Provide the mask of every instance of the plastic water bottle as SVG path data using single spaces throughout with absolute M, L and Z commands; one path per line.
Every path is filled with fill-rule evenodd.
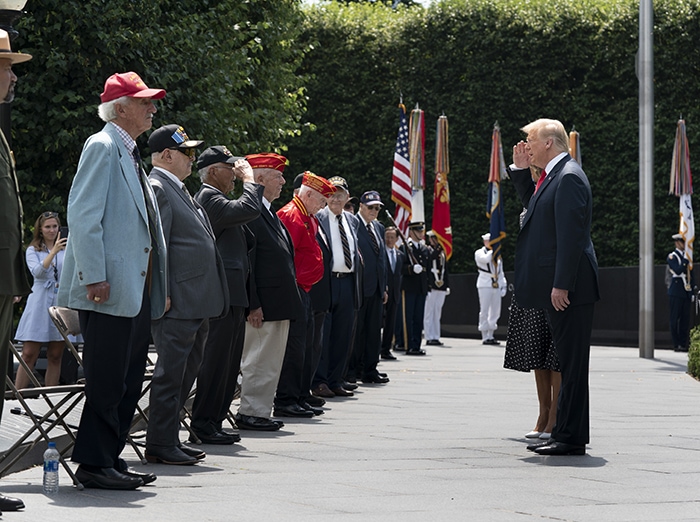
M 56 447 L 56 445 L 53 441 L 48 443 L 48 449 L 44 452 L 43 459 L 43 492 L 48 495 L 57 493 L 59 486 L 59 477 L 58 473 L 59 467 L 59 453 Z

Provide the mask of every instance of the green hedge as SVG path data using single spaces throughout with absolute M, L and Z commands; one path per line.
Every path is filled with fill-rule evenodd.
M 377 189 L 389 200 L 392 157 L 398 122 L 397 104 L 401 93 L 409 110 L 418 102 L 426 114 L 426 211 L 429 224 L 431 216 L 435 125 L 439 114 L 447 114 L 450 124 L 451 193 L 454 245 L 453 272 L 474 271 L 472 253 L 489 225 L 484 214 L 492 127 L 497 120 L 501 126 L 506 162 L 513 144 L 523 137 L 518 128 L 539 117 L 554 117 L 580 132 L 583 166 L 591 181 L 594 198 L 593 237 L 601 266 L 625 266 L 638 264 L 638 81 L 635 74 L 635 56 L 638 45 L 638 2 L 603 0 L 445 0 L 425 9 L 419 7 L 391 9 L 381 5 L 355 4 L 348 6 L 325 4 L 307 8 L 308 17 L 300 42 L 313 48 L 303 61 L 303 73 L 309 76 L 304 131 L 288 146 L 294 172 L 308 169 L 322 175 L 344 175 L 355 195 L 370 189 Z M 692 160 L 700 154 L 700 83 L 700 2 L 696 0 L 656 0 L 655 5 L 655 220 L 655 261 L 662 264 L 678 225 L 678 200 L 667 195 L 673 140 L 679 114 L 686 119 Z M 508 181 L 503 186 L 508 233 L 504 246 L 505 269 L 512 269 L 520 206 Z
M 690 333 L 690 343 L 688 357 L 688 373 L 695 378 L 700 380 L 700 327 L 694 327 Z
M 299 133 L 299 121 L 304 109 L 303 80 L 296 72 L 306 48 L 294 44 L 303 16 L 299 0 L 200 0 L 191 3 L 178 0 L 83 0 L 76 2 L 47 0 L 29 3 L 17 26 L 20 35 L 12 46 L 35 56 L 32 61 L 14 67 L 19 79 L 13 110 L 13 137 L 26 219 L 27 237 L 37 215 L 48 208 L 64 214 L 68 193 L 84 141 L 103 126 L 96 112 L 105 79 L 115 72 L 136 71 L 149 86 L 166 88 L 168 95 L 158 105 L 153 127 L 180 122 L 191 136 L 206 140 L 206 145 L 227 144 L 235 154 L 270 149 L 281 150 L 292 134 Z M 144 156 L 148 154 L 145 135 L 138 140 Z

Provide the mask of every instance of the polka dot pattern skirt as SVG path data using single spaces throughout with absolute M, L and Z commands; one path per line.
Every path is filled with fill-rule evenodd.
M 516 300 L 512 299 L 509 317 L 504 362 L 504 368 L 526 372 L 537 369 L 560 371 L 559 363 L 546 316 L 545 310 L 523 308 L 517 305 Z

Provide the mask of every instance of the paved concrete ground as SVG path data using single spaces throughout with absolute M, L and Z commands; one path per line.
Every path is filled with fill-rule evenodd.
M 401 357 L 399 361 L 380 364 L 392 379 L 389 385 L 362 386 L 354 398 L 330 400 L 326 414 L 311 420 L 291 421 L 278 434 L 243 432 L 242 442 L 231 447 L 208 447 L 207 461 L 194 467 L 145 466 L 158 474 L 158 481 L 135 492 L 76 491 L 62 469 L 60 494 L 49 498 L 41 494 L 41 468 L 34 468 L 0 480 L 0 492 L 20 496 L 28 507 L 23 512 L 2 514 L 5 521 L 69 520 L 194 521 L 212 520 L 319 521 L 371 520 L 395 521 L 511 521 L 544 520 L 573 521 L 661 521 L 700 520 L 700 384 L 686 374 L 687 355 L 657 350 L 655 360 L 639 359 L 637 349 L 594 347 L 591 359 L 591 442 L 586 456 L 542 457 L 526 451 L 523 434 L 533 428 L 537 407 L 533 375 L 502 369 L 503 347 L 484 347 L 476 340 L 446 339 L 446 347 L 428 347 L 429 355 L 421 358 Z

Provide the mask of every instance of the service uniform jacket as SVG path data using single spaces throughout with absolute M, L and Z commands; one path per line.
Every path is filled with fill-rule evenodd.
M 14 158 L 5 138 L 0 130 L 1 141 L 0 146 L 0 224 L 0 270 L 0 295 L 7 296 L 27 295 L 30 291 L 22 249 L 23 234 L 22 229 L 22 207 L 19 192 L 19 188 L 15 171 Z
M 671 280 L 668 289 L 667 295 L 682 298 L 690 300 L 692 296 L 692 290 L 694 286 L 692 271 L 688 271 L 689 261 L 681 250 L 676 249 L 667 256 L 667 263 L 671 276 Z M 686 282 L 689 289 L 686 291 Z
M 59 306 L 123 317 L 135 317 L 141 309 L 149 264 L 152 255 L 150 298 L 152 319 L 160 318 L 165 312 L 167 288 L 166 247 L 155 195 L 143 171 L 135 176 L 133 161 L 115 127 L 108 122 L 101 131 L 89 137 L 84 146 L 69 195 L 67 219 L 70 232 L 58 294 Z M 86 285 L 106 281 L 110 284 L 110 298 L 106 301 L 98 304 L 88 300 Z M 144 197 L 150 200 L 155 221 L 153 229 L 149 231 L 149 217 Z
M 427 271 L 430 269 L 431 249 L 423 243 L 413 241 L 412 239 L 408 239 L 408 248 L 405 243 L 400 247 L 404 253 L 406 262 L 403 267 L 403 274 L 402 287 L 405 292 L 409 293 L 426 295 L 428 292 L 428 278 Z M 423 267 L 423 271 L 417 275 L 414 271 L 413 264 L 411 257 L 408 253 L 407 248 L 413 255 L 416 261 Z

